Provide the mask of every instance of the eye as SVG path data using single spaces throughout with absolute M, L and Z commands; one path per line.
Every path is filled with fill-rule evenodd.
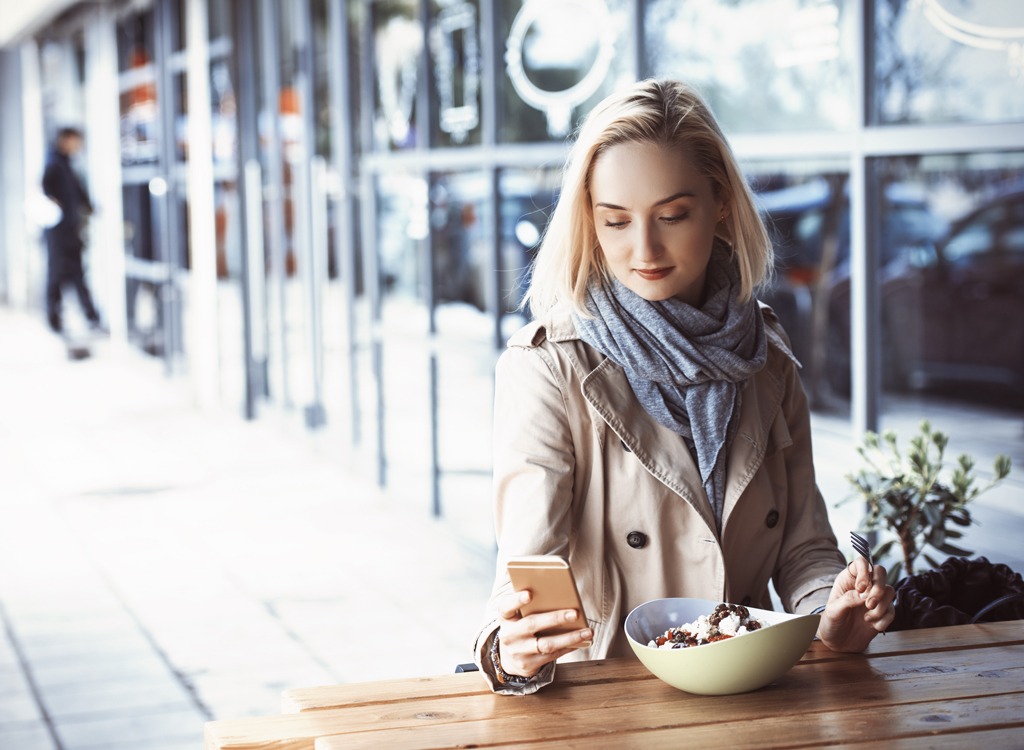
M 606 219 L 603 226 L 615 229 L 622 228 L 629 222 L 625 220 L 617 221 L 608 220 Z
M 672 224 L 680 222 L 688 218 L 688 213 L 684 213 L 676 215 L 662 217 L 662 221 L 669 224 Z

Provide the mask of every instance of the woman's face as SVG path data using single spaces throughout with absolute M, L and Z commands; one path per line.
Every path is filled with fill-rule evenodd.
M 648 301 L 660 301 L 674 297 L 694 306 L 701 304 L 706 271 L 712 249 L 716 227 L 725 209 L 724 203 L 714 197 L 711 181 L 698 173 L 687 154 L 680 150 L 643 142 L 617 144 L 603 152 L 594 163 L 591 179 L 591 204 L 596 235 L 608 269 L 625 286 Z

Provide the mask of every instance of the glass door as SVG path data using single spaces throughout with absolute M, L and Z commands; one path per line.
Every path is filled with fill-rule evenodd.
M 176 291 L 174 274 L 179 253 L 170 220 L 177 190 L 171 174 L 168 156 L 171 151 L 167 130 L 170 92 L 161 62 L 167 54 L 168 28 L 157 15 L 164 9 L 158 6 L 123 15 L 117 23 L 122 181 L 122 200 L 124 216 L 126 313 L 129 341 L 146 353 L 164 358 L 168 371 L 174 370 L 175 357 L 181 350 L 179 297 Z
M 329 423 L 342 427 L 347 441 L 358 441 L 357 379 L 355 375 L 356 279 L 358 264 L 352 239 L 356 233 L 351 161 L 355 113 L 348 76 L 355 68 L 344 51 L 351 44 L 348 13 L 359 12 L 340 0 L 263 0 L 254 8 L 246 4 L 246 16 L 236 18 L 236 38 L 254 38 L 255 44 L 239 52 L 236 65 L 241 93 L 241 152 L 245 223 L 246 313 L 250 322 L 249 382 L 260 398 L 281 409 L 300 411 L 308 428 L 319 428 Z

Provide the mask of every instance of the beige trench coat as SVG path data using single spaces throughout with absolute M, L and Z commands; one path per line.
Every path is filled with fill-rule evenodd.
M 630 610 L 651 598 L 698 597 L 771 609 L 770 580 L 787 611 L 806 612 L 826 602 L 834 577 L 845 566 L 814 476 L 808 405 L 786 337 L 770 309 L 764 308 L 769 344 L 766 367 L 743 385 L 738 429 L 729 451 L 722 532 L 720 537 L 694 458 L 679 436 L 655 422 L 638 403 L 622 368 L 579 339 L 570 315 L 558 312 L 524 327 L 512 337 L 496 368 L 494 488 L 498 552 L 496 581 L 475 650 L 477 663 L 497 691 L 525 692 L 496 685 L 487 649 L 497 625 L 496 599 L 512 590 L 504 569 L 508 557 L 527 554 L 558 554 L 570 560 L 594 636 L 593 644 L 562 659 L 593 659 L 631 654 L 622 626 Z M 525 693 L 550 681 L 554 665 L 549 665 Z

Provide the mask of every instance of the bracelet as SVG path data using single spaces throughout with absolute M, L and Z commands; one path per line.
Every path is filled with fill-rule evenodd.
M 500 663 L 498 631 L 495 632 L 492 638 L 489 652 L 492 664 L 494 668 L 496 677 L 501 684 L 520 685 L 528 684 L 533 678 L 510 674 L 504 671 Z
M 820 614 L 824 612 L 826 608 L 826 605 L 819 605 L 821 606 L 817 607 L 810 612 L 811 615 Z

